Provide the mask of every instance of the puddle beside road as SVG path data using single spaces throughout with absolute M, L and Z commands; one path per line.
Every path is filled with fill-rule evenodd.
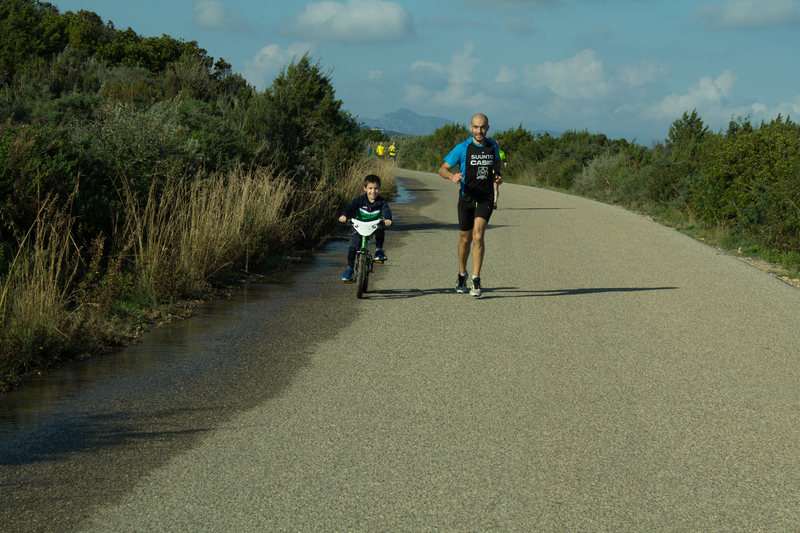
M 232 335 L 243 313 L 247 313 L 250 304 L 266 299 L 289 298 L 293 297 L 292 286 L 311 275 L 339 271 L 349 238 L 336 238 L 312 254 L 303 255 L 295 264 L 292 270 L 271 274 L 234 292 L 229 299 L 213 301 L 199 306 L 191 318 L 172 322 L 145 334 L 141 344 L 122 349 L 114 353 L 68 364 L 49 373 L 29 380 L 17 389 L 0 395 L 0 445 L 18 431 L 36 423 L 39 419 L 70 411 L 77 403 L 90 401 L 94 397 L 105 397 L 116 394 L 123 383 L 140 385 L 160 381 L 159 376 L 188 374 L 205 365 L 218 364 L 218 354 L 208 348 L 210 340 Z M 408 203 L 414 198 L 401 184 L 395 203 Z M 139 390 L 137 394 L 147 394 L 147 390 Z
M 303 256 L 294 266 L 292 270 L 271 274 L 234 292 L 230 298 L 208 302 L 196 308 L 194 317 L 183 320 L 177 320 L 146 333 L 141 344 L 125 348 L 113 353 L 69 364 L 26 382 L 21 387 L 0 396 L 0 442 L 4 434 L 14 432 L 36 421 L 39 417 L 63 410 L 69 410 L 72 403 L 78 399 L 86 402 L 86 395 L 113 393 L 114 384 L 122 381 L 144 383 L 152 382 L 156 376 L 165 374 L 174 375 L 185 372 L 187 367 L 197 368 L 215 356 L 205 350 L 209 338 L 223 336 L 229 331 L 235 329 L 241 313 L 245 312 L 249 303 L 268 298 L 286 298 L 297 278 L 313 269 L 320 268 L 331 262 L 340 263 L 343 243 L 334 241 L 312 255 Z

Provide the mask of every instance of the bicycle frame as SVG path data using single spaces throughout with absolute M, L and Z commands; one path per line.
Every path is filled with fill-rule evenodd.
M 361 247 L 356 251 L 355 272 L 355 279 L 357 286 L 357 298 L 362 298 L 364 293 L 368 291 L 369 275 L 373 270 L 374 261 L 371 253 L 368 247 L 368 238 L 374 234 L 383 221 L 382 220 L 364 221 L 354 219 L 350 219 L 354 228 L 361 236 Z

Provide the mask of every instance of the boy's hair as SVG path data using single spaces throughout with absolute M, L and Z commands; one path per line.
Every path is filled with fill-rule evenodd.
M 372 174 L 365 176 L 363 186 L 366 187 L 370 183 L 378 184 L 377 185 L 379 189 L 381 186 L 381 180 L 379 176 Z

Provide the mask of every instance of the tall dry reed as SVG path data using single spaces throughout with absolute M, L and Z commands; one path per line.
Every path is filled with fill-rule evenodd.
M 2 281 L 0 296 L 0 370 L 4 373 L 24 372 L 37 365 L 42 358 L 57 355 L 67 338 L 65 330 L 74 298 L 73 282 L 79 263 L 79 254 L 71 236 L 74 220 L 68 213 L 57 208 L 54 200 L 48 198 L 43 202 L 35 222 L 19 244 L 18 250 L 6 276 Z
M 188 180 L 152 185 L 146 198 L 137 198 L 130 183 L 121 180 L 120 195 L 126 210 L 123 227 L 113 238 L 117 248 L 108 255 L 102 237 L 97 237 L 82 264 L 79 250 L 71 236 L 75 221 L 53 201 L 45 201 L 33 226 L 21 240 L 6 277 L 0 277 L 0 390 L 22 373 L 48 366 L 54 360 L 98 351 L 123 340 L 125 327 L 117 313 L 136 308 L 158 310 L 160 305 L 202 288 L 207 280 L 218 272 L 254 268 L 261 258 L 299 242 L 316 243 L 335 227 L 339 208 L 363 192 L 363 176 L 377 173 L 382 179 L 381 194 L 390 199 L 397 192 L 393 165 L 365 160 L 336 174 L 336 180 L 322 179 L 300 185 L 267 169 L 238 168 Z M 78 271 L 86 275 L 77 280 Z
M 283 248 L 295 239 L 285 210 L 294 193 L 292 183 L 283 176 L 276 176 L 268 169 L 262 168 L 246 171 L 241 167 L 225 173 L 219 173 L 192 185 L 189 191 L 187 216 L 181 225 L 179 248 L 180 264 L 190 271 L 194 279 L 205 279 L 225 267 L 234 266 L 247 270 L 251 260 L 272 251 Z
M 274 176 L 268 168 L 249 169 L 237 168 L 190 181 L 186 180 L 161 187 L 154 183 L 146 200 L 141 202 L 135 197 L 129 184 L 123 181 L 122 196 L 126 207 L 127 223 L 124 240 L 135 242 L 132 251 L 139 295 L 153 305 L 197 289 L 198 285 L 223 269 L 248 269 L 253 260 L 258 260 L 270 251 L 284 247 L 294 239 L 285 210 L 294 193 L 292 183 L 283 176 Z
M 397 183 L 396 179 L 397 169 L 390 162 L 378 160 L 374 158 L 363 158 L 350 165 L 345 173 L 333 186 L 333 194 L 348 203 L 353 199 L 364 193 L 363 178 L 370 174 L 378 175 L 381 179 L 381 194 L 384 198 L 391 199 L 397 194 Z

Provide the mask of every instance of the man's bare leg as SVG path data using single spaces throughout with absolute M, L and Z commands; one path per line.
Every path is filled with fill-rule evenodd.
M 473 262 L 473 276 L 479 277 L 481 271 L 485 248 L 484 243 L 484 237 L 488 222 L 484 219 L 479 217 L 475 219 L 475 224 L 472 231 L 472 240 L 473 244 L 472 248 Z M 466 257 L 465 259 L 465 266 L 466 264 Z
M 468 231 L 460 231 L 460 238 L 458 246 L 459 274 L 467 272 L 467 261 L 469 256 L 473 235 L 473 230 Z

